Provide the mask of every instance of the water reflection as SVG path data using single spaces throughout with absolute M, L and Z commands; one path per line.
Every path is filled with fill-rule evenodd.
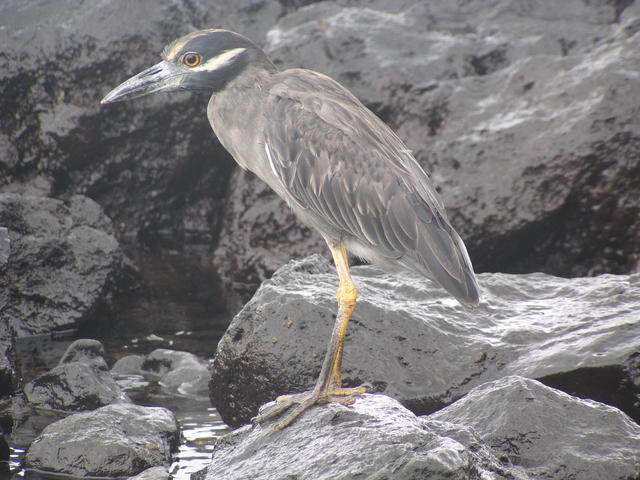
M 145 406 L 158 406 L 167 408 L 174 412 L 181 426 L 183 441 L 169 470 L 173 477 L 180 480 L 188 480 L 191 474 L 205 467 L 209 462 L 215 439 L 229 431 L 229 427 L 224 424 L 215 408 L 211 407 L 208 396 L 183 395 L 165 389 L 160 385 L 137 375 L 114 376 L 121 388 L 126 391 L 135 403 Z M 21 466 L 26 450 L 35 437 L 50 423 L 60 418 L 60 414 L 46 411 L 35 411 L 15 400 L 11 406 L 5 405 L 4 425 L 11 425 L 12 434 L 6 438 L 10 445 L 9 462 L 0 462 L 0 480 L 70 478 L 63 475 L 52 475 L 31 471 L 25 472 Z M 111 365 L 115 359 L 134 352 L 147 354 L 156 348 L 172 348 L 171 344 L 190 345 L 197 352 L 206 351 L 216 344 L 221 334 L 220 329 L 202 332 L 192 336 L 182 332 L 172 335 L 162 334 L 162 342 L 154 338 L 134 342 L 130 340 L 110 338 L 105 344 L 106 355 Z M 24 383 L 54 367 L 68 346 L 75 338 L 56 338 L 48 336 L 20 339 L 17 346 L 18 360 Z M 196 345 L 197 338 L 201 344 Z

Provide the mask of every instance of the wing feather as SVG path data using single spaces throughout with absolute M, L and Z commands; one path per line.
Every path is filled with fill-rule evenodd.
M 442 203 L 429 178 L 396 135 L 344 88 L 326 76 L 306 70 L 289 70 L 279 74 L 268 93 L 267 110 L 263 140 L 271 154 L 268 159 L 277 179 L 282 182 L 281 193 L 297 211 L 304 211 L 305 220 L 333 241 L 357 242 L 380 257 L 431 277 L 464 303 L 475 304 L 478 300 L 478 287 L 464 245 L 449 223 Z

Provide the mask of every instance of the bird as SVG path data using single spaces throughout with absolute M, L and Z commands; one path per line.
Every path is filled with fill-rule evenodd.
M 474 307 L 479 304 L 480 291 L 465 244 L 449 222 L 443 203 L 430 178 L 398 136 L 381 120 L 342 85 L 323 73 L 301 68 L 279 70 L 261 48 L 241 34 L 226 29 L 207 29 L 190 33 L 174 41 L 163 50 L 161 61 L 127 80 L 108 93 L 100 103 L 107 104 L 161 92 L 182 91 L 204 91 L 211 94 L 207 107 L 207 117 L 216 136 L 240 167 L 252 172 L 265 182 L 284 200 L 303 223 L 318 231 L 328 245 L 338 274 L 337 315 L 317 382 L 311 391 L 279 396 L 271 409 L 252 418 L 256 425 L 278 417 L 277 430 L 282 430 L 313 405 L 335 402 L 349 406 L 367 391 L 367 386 L 342 387 L 341 366 L 347 325 L 355 308 L 358 291 L 350 273 L 348 254 L 392 270 L 417 272 L 438 284 L 465 306 Z

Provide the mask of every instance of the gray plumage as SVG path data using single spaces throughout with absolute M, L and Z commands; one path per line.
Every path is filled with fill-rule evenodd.
M 429 178 L 397 136 L 346 89 L 328 77 L 310 70 L 294 69 L 279 72 L 263 52 L 245 37 L 225 30 L 205 30 L 182 37 L 165 49 L 163 61 L 128 80 L 108 94 L 101 102 L 109 103 L 161 91 L 206 90 L 212 93 L 206 112 L 216 135 L 240 166 L 253 172 L 270 185 L 307 225 L 318 230 L 326 240 L 335 262 L 339 280 L 337 292 L 338 312 L 320 374 L 314 388 L 307 392 L 279 397 L 272 409 L 255 417 L 253 422 L 262 423 L 294 407 L 275 428 L 283 429 L 313 405 L 333 402 L 350 405 L 367 390 L 366 386 L 346 388 L 342 387 L 341 362 L 348 322 L 356 306 L 357 288 L 349 272 L 347 250 L 372 262 L 412 270 L 433 279 L 465 305 L 478 305 L 479 289 L 463 242 L 448 222 L 444 208 Z
M 320 231 L 330 245 L 343 245 L 354 254 L 375 263 L 412 270 L 433 279 L 464 304 L 477 305 L 479 298 L 479 290 L 465 246 L 447 219 L 444 207 L 429 178 L 395 133 L 340 84 L 320 73 L 302 69 L 292 69 L 279 72 L 262 51 L 246 38 L 225 30 L 208 30 L 187 35 L 165 49 L 164 61 L 129 80 L 105 97 L 104 103 L 130 98 L 165 89 L 208 89 L 213 93 L 207 111 L 210 122 L 218 138 L 241 166 L 255 173 L 272 187 L 307 225 Z M 190 70 L 176 66 L 190 52 L 202 53 L 202 65 Z M 163 80 L 167 86 L 151 82 L 160 70 L 167 71 Z
M 409 269 L 433 279 L 464 304 L 476 305 L 478 301 L 478 288 L 470 261 L 463 242 L 448 221 L 443 205 L 428 176 L 394 132 L 341 85 L 324 75 L 305 69 L 291 69 L 273 74 L 260 81 L 261 88 L 243 99 L 252 106 L 246 122 L 238 122 L 236 126 L 241 138 L 254 138 L 254 145 L 227 133 L 227 108 L 239 109 L 236 102 L 226 100 L 239 96 L 235 89 L 244 90 L 245 85 L 232 85 L 211 99 L 209 111 L 210 119 L 219 138 L 244 167 L 259 175 L 286 201 L 305 224 L 318 230 L 331 243 L 345 245 L 349 251 L 373 263 Z

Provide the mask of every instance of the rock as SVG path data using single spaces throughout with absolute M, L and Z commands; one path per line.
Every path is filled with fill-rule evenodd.
M 215 444 L 206 479 L 226 479 L 280 480 L 298 478 L 342 480 L 357 478 L 386 479 L 393 480 L 427 478 L 433 479 L 506 478 L 509 471 L 485 449 L 465 447 L 455 439 L 424 426 L 420 419 L 388 396 L 364 394 L 352 407 L 331 404 L 311 409 L 284 430 L 275 433 L 273 422 L 257 427 L 244 427 L 221 438 Z M 492 473 L 502 475 L 495 478 Z
M 564 279 L 539 273 L 525 275 L 479 274 L 483 298 L 479 309 L 467 310 L 430 281 L 408 273 L 389 274 L 368 266 L 352 268 L 352 274 L 360 292 L 357 307 L 348 328 L 343 361 L 343 381 L 346 387 L 370 383 L 375 391 L 384 392 L 418 414 L 431 413 L 451 403 L 482 383 L 515 374 L 540 379 L 572 394 L 578 386 L 580 396 L 612 403 L 639 422 L 638 344 L 635 340 L 640 336 L 640 274 L 626 276 L 604 275 L 593 278 Z M 235 427 L 249 421 L 261 404 L 281 394 L 308 390 L 315 384 L 334 322 L 337 277 L 330 263 L 318 255 L 299 261 L 291 261 L 262 285 L 253 298 L 234 319 L 219 344 L 214 361 L 209 396 L 226 423 Z
M 105 355 L 104 346 L 98 340 L 90 339 L 77 339 L 69 345 L 59 361 L 59 365 L 76 362 L 83 363 L 96 368 L 98 370 L 108 370 L 107 364 L 103 356 Z
M 161 385 L 170 390 L 185 395 L 206 395 L 208 390 L 208 381 L 210 377 L 210 373 L 207 367 L 207 363 L 190 353 L 181 351 L 174 351 L 166 349 L 156 349 L 147 356 L 141 366 L 142 374 L 149 375 L 153 375 L 157 378 Z
M 279 480 L 294 478 L 335 479 L 368 478 L 399 480 L 424 478 L 435 479 L 504 479 L 517 480 L 551 478 L 569 478 L 577 480 L 598 480 L 606 478 L 636 478 L 640 472 L 640 427 L 618 409 L 590 400 L 583 400 L 545 386 L 537 381 L 517 376 L 508 376 L 476 387 L 462 399 L 431 415 L 417 417 L 387 396 L 365 394 L 350 407 L 334 404 L 312 407 L 283 431 L 274 431 L 276 419 L 259 426 L 245 426 L 223 437 L 215 444 L 212 459 L 204 478 Z M 272 402 L 262 408 L 272 408 Z
M 328 248 L 320 235 L 304 226 L 297 220 L 289 207 L 263 182 L 251 173 L 237 169 L 232 176 L 225 210 L 223 227 L 214 257 L 216 267 L 226 288 L 227 305 L 230 310 L 236 312 L 249 300 L 263 280 L 269 279 L 275 270 L 292 258 L 301 257 L 313 252 L 324 253 L 330 256 Z
M 70 345 L 60 361 L 59 365 L 28 383 L 24 386 L 24 393 L 30 404 L 34 407 L 66 411 L 78 411 L 91 410 L 114 403 L 127 403 L 131 402 L 117 384 L 108 369 L 106 362 L 102 356 L 104 349 L 97 340 L 81 339 L 74 342 Z
M 474 430 L 486 445 L 490 446 L 497 457 L 520 468 L 532 478 L 570 478 L 576 480 L 590 480 L 636 478 L 640 473 L 640 427 L 618 409 L 594 401 L 578 399 L 533 380 L 515 376 L 510 376 L 486 383 L 473 389 L 461 400 L 425 418 L 425 425 L 429 427 L 434 420 L 461 424 Z M 467 448 L 471 446 L 460 440 Z
M 142 375 L 142 365 L 144 362 L 146 357 L 143 355 L 128 355 L 117 360 L 114 364 L 111 369 L 111 373 L 115 375 Z
M 17 378 L 15 360 L 14 337 L 13 333 L 6 322 L 0 320 L 0 397 L 6 396 L 12 394 L 16 386 Z M 2 273 L 2 267 L 0 264 L 0 276 Z
M 170 411 L 160 407 L 144 407 L 132 405 L 109 405 L 90 412 L 71 415 L 48 426 L 29 448 L 25 458 L 25 464 L 27 468 L 85 477 L 90 476 L 112 477 L 133 476 L 153 466 L 169 466 L 173 453 L 177 450 L 180 434 L 176 419 Z
M 279 66 L 314 68 L 337 79 L 393 127 L 432 176 L 449 210 L 453 224 L 465 240 L 477 270 L 519 273 L 538 271 L 564 276 L 592 275 L 600 273 L 629 273 L 640 269 L 638 241 L 640 225 L 640 190 L 638 157 L 640 153 L 640 117 L 637 105 L 628 99 L 640 97 L 640 84 L 631 73 L 640 67 L 636 53 L 640 45 L 640 6 L 637 2 L 597 3 L 579 1 L 532 4 L 526 0 L 507 2 L 457 2 L 405 2 L 401 5 L 342 5 L 337 2 L 319 2 L 286 15 L 268 32 L 266 49 Z M 277 225 L 285 231 L 293 227 Z
M 4 265 L 0 266 L 0 315 L 19 336 L 76 328 L 82 324 L 107 316 L 118 293 L 130 286 L 133 270 L 115 238 L 109 232 L 112 228 L 108 219 L 96 203 L 85 197 L 73 197 L 66 203 L 58 200 L 13 194 L 0 194 L 0 224 L 7 229 L 10 241 L 10 253 Z
M 139 474 L 129 478 L 131 480 L 168 480 L 170 477 L 169 473 L 166 467 L 162 466 L 158 466 L 156 467 L 152 467 L 145 470 Z
M 95 199 L 115 222 L 120 239 L 126 238 L 133 244 L 154 242 L 181 251 L 193 246 L 212 245 L 219 228 L 227 183 L 234 164 L 215 138 L 205 114 L 207 96 L 194 94 L 192 99 L 184 95 L 154 97 L 132 104 L 101 107 L 98 102 L 111 89 L 130 76 L 157 62 L 164 46 L 176 38 L 196 29 L 223 25 L 251 35 L 255 41 L 262 42 L 266 31 L 285 10 L 277 0 L 240 0 L 229 5 L 197 1 L 186 4 L 170 0 L 130 2 L 119 0 L 102 4 L 92 3 L 79 10 L 74 0 L 62 0 L 54 5 L 36 1 L 6 0 L 0 8 L 3 27 L 0 31 L 0 100 L 0 190 L 58 196 L 80 193 Z
M 9 462 L 10 458 L 10 448 L 2 432 L 0 432 L 0 462 L 7 463 Z

